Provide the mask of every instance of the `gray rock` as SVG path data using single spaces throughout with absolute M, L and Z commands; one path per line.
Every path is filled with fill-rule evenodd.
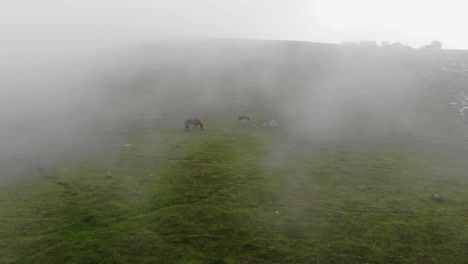
M 430 197 L 433 197 L 431 198 L 437 201 L 442 201 L 442 198 L 440 194 L 434 194 Z

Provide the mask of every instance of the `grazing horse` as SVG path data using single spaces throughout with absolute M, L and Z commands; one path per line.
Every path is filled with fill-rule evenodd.
M 278 126 L 277 121 L 273 119 L 264 119 L 262 127 L 263 126 L 265 128 L 273 128 Z
M 190 125 L 192 125 L 192 130 L 198 130 L 198 126 L 200 126 L 200 128 L 203 132 L 203 126 L 202 122 L 198 119 L 189 119 L 185 121 L 185 129 L 186 131 L 190 131 Z
M 251 121 L 249 117 L 245 116 L 239 116 L 238 119 L 237 119 L 239 123 L 243 125 Z

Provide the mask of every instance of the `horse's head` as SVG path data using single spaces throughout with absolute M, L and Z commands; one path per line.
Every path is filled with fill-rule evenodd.
M 240 116 L 239 115 L 238 120 L 242 120 L 245 119 L 250 121 L 250 118 L 249 117 L 244 115 L 245 116 Z

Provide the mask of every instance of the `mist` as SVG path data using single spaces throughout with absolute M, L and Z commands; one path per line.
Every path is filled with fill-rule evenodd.
M 465 5 L 454 1 L 421 1 L 261 0 L 255 1 L 185 0 L 82 0 L 5 0 L 0 3 L 0 257 L 1 263 L 186 263 L 245 263 L 253 261 L 269 263 L 419 263 L 458 263 L 466 256 L 466 157 L 468 127 L 465 115 L 468 99 L 468 51 L 468 40 L 458 31 Z M 199 131 L 183 123 L 191 118 L 203 121 Z M 443 43 L 442 48 L 426 45 L 434 41 Z M 277 126 L 267 126 L 265 120 L 273 120 Z M 237 119 L 248 115 L 246 123 Z
M 411 66 L 401 68 L 399 59 L 390 58 L 382 51 L 367 52 L 342 50 L 339 45 L 310 44 L 302 42 L 263 41 L 222 39 L 202 40 L 172 39 L 137 45 L 122 45 L 126 48 L 83 50 L 76 52 L 67 52 L 59 50 L 52 54 L 42 53 L 28 54 L 10 53 L 12 61 L 17 63 L 3 71 L 2 86 L 2 138 L 1 155 L 6 164 L 10 159 L 35 160 L 47 164 L 72 152 L 88 158 L 107 147 L 123 145 L 118 140 L 127 132 L 139 127 L 154 128 L 163 120 L 176 130 L 181 120 L 196 116 L 200 118 L 222 112 L 263 113 L 254 119 L 277 118 L 291 131 L 301 131 L 319 138 L 326 135 L 334 140 L 355 133 L 357 129 L 368 129 L 373 126 L 388 126 L 377 128 L 376 133 L 393 129 L 388 123 L 377 121 L 398 112 L 404 105 L 409 106 L 419 90 L 412 86 L 415 82 Z M 378 60 L 387 60 L 385 64 L 374 62 Z M 393 126 L 404 129 L 401 123 Z
M 0 155 L 4 167 L 12 168 L 1 173 L 4 178 L 26 172 L 33 166 L 48 166 L 68 156 L 76 158 L 89 158 L 119 147 L 127 132 L 140 128 L 156 128 L 156 123 L 177 130 L 181 120 L 192 117 L 212 116 L 223 113 L 256 114 L 253 118 L 259 122 L 265 118 L 277 118 L 290 133 L 289 139 L 278 148 L 281 150 L 300 143 L 304 135 L 317 141 L 347 141 L 361 130 L 373 131 L 377 134 L 397 130 L 403 133 L 416 135 L 418 129 L 411 125 L 412 105 L 419 98 L 425 83 L 415 77 L 432 66 L 423 55 L 407 50 L 386 50 L 346 49 L 337 44 L 324 44 L 299 41 L 257 40 L 263 38 L 294 39 L 294 36 L 282 35 L 286 28 L 302 24 L 307 14 L 301 11 L 290 25 L 275 25 L 271 20 L 281 13 L 294 14 L 301 5 L 293 5 L 283 10 L 284 4 L 279 2 L 266 12 L 264 24 L 258 24 L 251 29 L 277 28 L 275 34 L 263 35 L 254 29 L 239 35 L 239 28 L 231 28 L 239 19 L 244 1 L 238 8 L 235 17 L 228 19 L 219 26 L 209 20 L 222 15 L 231 5 L 214 4 L 214 13 L 202 13 L 200 5 L 190 12 L 182 2 L 141 2 L 138 7 L 124 1 L 114 3 L 109 10 L 104 2 L 93 7 L 87 2 L 80 3 L 51 1 L 42 4 L 27 2 L 9 2 L 2 15 L 2 41 L 0 69 L 1 94 Z M 244 27 L 253 20 L 254 13 L 248 11 Z M 244 39 L 222 38 L 240 35 Z M 393 122 L 385 122 L 389 117 Z

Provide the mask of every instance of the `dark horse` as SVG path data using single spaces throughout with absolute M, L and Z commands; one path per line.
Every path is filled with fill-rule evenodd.
M 198 130 L 198 126 L 200 126 L 200 128 L 203 132 L 203 125 L 199 119 L 189 119 L 185 121 L 185 130 L 188 131 L 190 130 L 190 125 L 192 125 L 192 130 Z
M 251 121 L 249 117 L 245 116 L 239 116 L 238 118 L 238 122 L 243 125 L 244 124 Z

